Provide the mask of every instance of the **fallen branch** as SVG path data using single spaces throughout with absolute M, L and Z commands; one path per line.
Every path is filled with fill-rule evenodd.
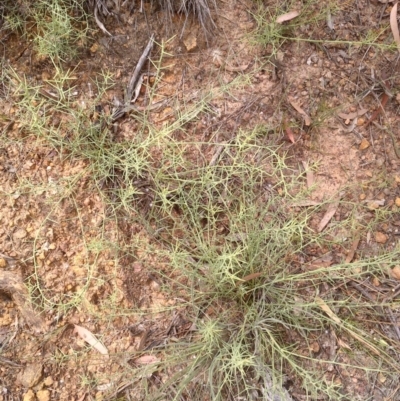
M 133 99 L 133 94 L 140 89 L 136 88 L 141 85 L 142 79 L 140 73 L 146 61 L 153 46 L 154 40 L 154 34 L 152 34 L 147 45 L 144 50 L 139 60 L 131 77 L 125 94 L 124 104 L 115 110 L 112 115 L 112 122 L 114 122 L 123 116 L 128 111 L 137 109 L 138 108 L 130 103 L 136 100 L 137 96 Z
M 148 57 L 151 50 L 153 46 L 154 40 L 154 34 L 152 34 L 149 41 L 140 58 L 137 64 L 133 74 L 128 85 L 125 98 L 125 106 L 128 106 L 130 103 L 137 83 L 140 77 L 140 72 L 142 69 L 145 62 Z

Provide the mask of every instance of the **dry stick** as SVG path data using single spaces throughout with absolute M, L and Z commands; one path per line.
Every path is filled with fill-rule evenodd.
M 131 105 L 132 98 L 135 91 L 135 88 L 140 79 L 140 72 L 152 48 L 154 41 L 154 34 L 152 34 L 149 41 L 140 58 L 136 66 L 132 76 L 127 87 L 125 95 L 125 101 L 123 106 L 118 108 L 112 115 L 112 122 L 114 122 L 123 116 L 127 112 L 133 110 L 139 110 L 135 105 Z
M 96 23 L 98 26 L 102 31 L 104 33 L 110 36 L 112 36 L 110 32 L 106 29 L 103 23 L 99 20 L 98 15 L 98 10 L 97 6 L 95 6 L 94 15 Z
M 133 95 L 135 86 L 139 78 L 139 75 L 142 68 L 153 46 L 154 40 L 154 34 L 152 34 L 149 41 L 140 58 L 137 64 L 133 74 L 128 85 L 125 100 L 125 107 L 129 106 L 130 103 Z
M 386 310 L 383 306 L 377 304 L 376 300 L 365 290 L 358 284 L 354 281 L 350 281 L 350 285 L 356 289 L 374 304 L 373 308 L 378 309 L 381 314 L 387 316 L 392 324 L 395 332 L 399 340 L 400 340 L 400 331 L 398 327 L 397 328 L 397 323 L 389 306 Z M 383 300 L 382 304 L 386 302 Z

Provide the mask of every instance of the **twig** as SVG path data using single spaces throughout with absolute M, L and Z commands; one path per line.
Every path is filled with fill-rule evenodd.
M 139 74 L 144 65 L 152 48 L 154 41 L 154 34 L 152 34 L 149 41 L 140 58 L 137 64 L 129 82 L 125 95 L 125 99 L 124 104 L 116 109 L 113 113 L 112 118 L 112 122 L 114 122 L 123 116 L 127 112 L 133 110 L 137 110 L 137 107 L 131 104 L 132 100 L 135 101 L 137 97 L 136 94 L 133 100 L 133 95 L 137 90 L 138 83 L 141 84 L 142 80 L 142 75 Z
M 387 308 L 387 313 L 389 316 L 391 322 L 398 338 L 399 341 L 400 339 L 400 332 L 397 321 L 393 315 L 391 308 Z
M 386 303 L 393 300 L 395 298 L 400 294 L 400 285 L 398 285 L 394 288 L 393 288 L 391 293 L 385 297 L 384 298 L 382 301 L 382 303 Z
M 137 81 L 138 81 L 140 72 L 153 46 L 154 40 L 154 34 L 152 34 L 149 41 L 140 58 L 137 64 L 133 74 L 128 85 L 126 93 L 125 102 L 125 107 L 129 105 L 131 101 Z
M 373 303 L 376 304 L 376 300 L 365 290 L 358 284 L 354 281 L 350 281 L 350 283 L 349 284 L 356 289 L 363 295 Z
M 104 33 L 110 36 L 112 36 L 110 32 L 106 29 L 103 23 L 99 20 L 98 15 L 98 10 L 97 6 L 95 6 L 94 13 L 94 15 L 96 23 L 98 26 L 103 32 Z

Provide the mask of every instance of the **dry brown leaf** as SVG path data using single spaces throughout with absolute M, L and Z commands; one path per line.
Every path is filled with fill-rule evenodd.
M 395 43 L 397 44 L 398 51 L 400 52 L 400 35 L 397 20 L 397 1 L 392 8 L 390 14 L 390 24 Z
M 252 273 L 240 279 L 242 281 L 237 282 L 236 285 L 237 286 L 243 283 L 259 277 L 263 275 L 262 274 L 261 272 L 255 272 L 257 273 Z
M 317 296 L 315 299 L 315 300 L 317 304 L 333 321 L 338 324 L 342 324 L 341 320 L 339 318 L 330 308 L 325 302 L 323 299 Z
M 295 143 L 294 133 L 293 132 L 288 123 L 286 119 L 285 118 L 283 122 L 284 124 L 285 131 L 291 143 Z
M 360 240 L 360 239 L 358 236 L 353 242 L 352 246 L 347 255 L 345 261 L 345 263 L 350 263 L 354 257 L 356 251 L 358 247 Z
M 296 11 L 292 11 L 281 15 L 277 17 L 276 22 L 280 24 L 282 24 L 282 23 L 293 19 L 299 15 L 300 13 Z
M 346 120 L 352 120 L 356 118 L 357 117 L 364 115 L 368 110 L 366 109 L 361 109 L 361 110 L 351 113 L 338 113 L 338 116 L 343 119 Z
M 336 212 L 337 209 L 339 205 L 339 200 L 338 200 L 331 204 L 330 204 L 325 214 L 319 223 L 317 231 L 320 232 L 324 231 L 323 230 L 332 218 Z
M 303 116 L 304 120 L 306 126 L 310 126 L 312 122 L 311 118 L 308 115 L 295 101 L 289 99 L 289 102 L 296 111 Z
M 85 341 L 103 355 L 109 356 L 108 355 L 108 351 L 106 347 L 87 329 L 83 327 L 76 325 L 74 325 L 74 333 L 76 333 Z
M 144 355 L 136 359 L 135 360 L 134 362 L 141 365 L 146 365 L 159 362 L 160 360 L 160 359 L 153 355 Z

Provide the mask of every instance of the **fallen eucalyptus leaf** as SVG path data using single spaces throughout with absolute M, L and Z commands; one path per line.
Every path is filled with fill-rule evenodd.
M 160 359 L 153 355 L 144 355 L 134 360 L 135 363 L 142 365 L 146 365 L 156 363 L 160 361 Z
M 296 11 L 292 11 L 287 13 L 286 13 L 279 16 L 276 20 L 276 22 L 280 24 L 287 21 L 291 20 L 297 17 L 300 13 Z
M 108 358 L 108 351 L 106 347 L 87 329 L 83 327 L 76 325 L 74 325 L 74 333 L 76 333 L 85 341 L 103 355 L 106 355 Z
M 400 35 L 397 20 L 397 7 L 398 9 L 397 2 L 396 2 L 392 8 L 390 14 L 390 24 L 395 43 L 397 44 L 398 51 L 400 52 Z

